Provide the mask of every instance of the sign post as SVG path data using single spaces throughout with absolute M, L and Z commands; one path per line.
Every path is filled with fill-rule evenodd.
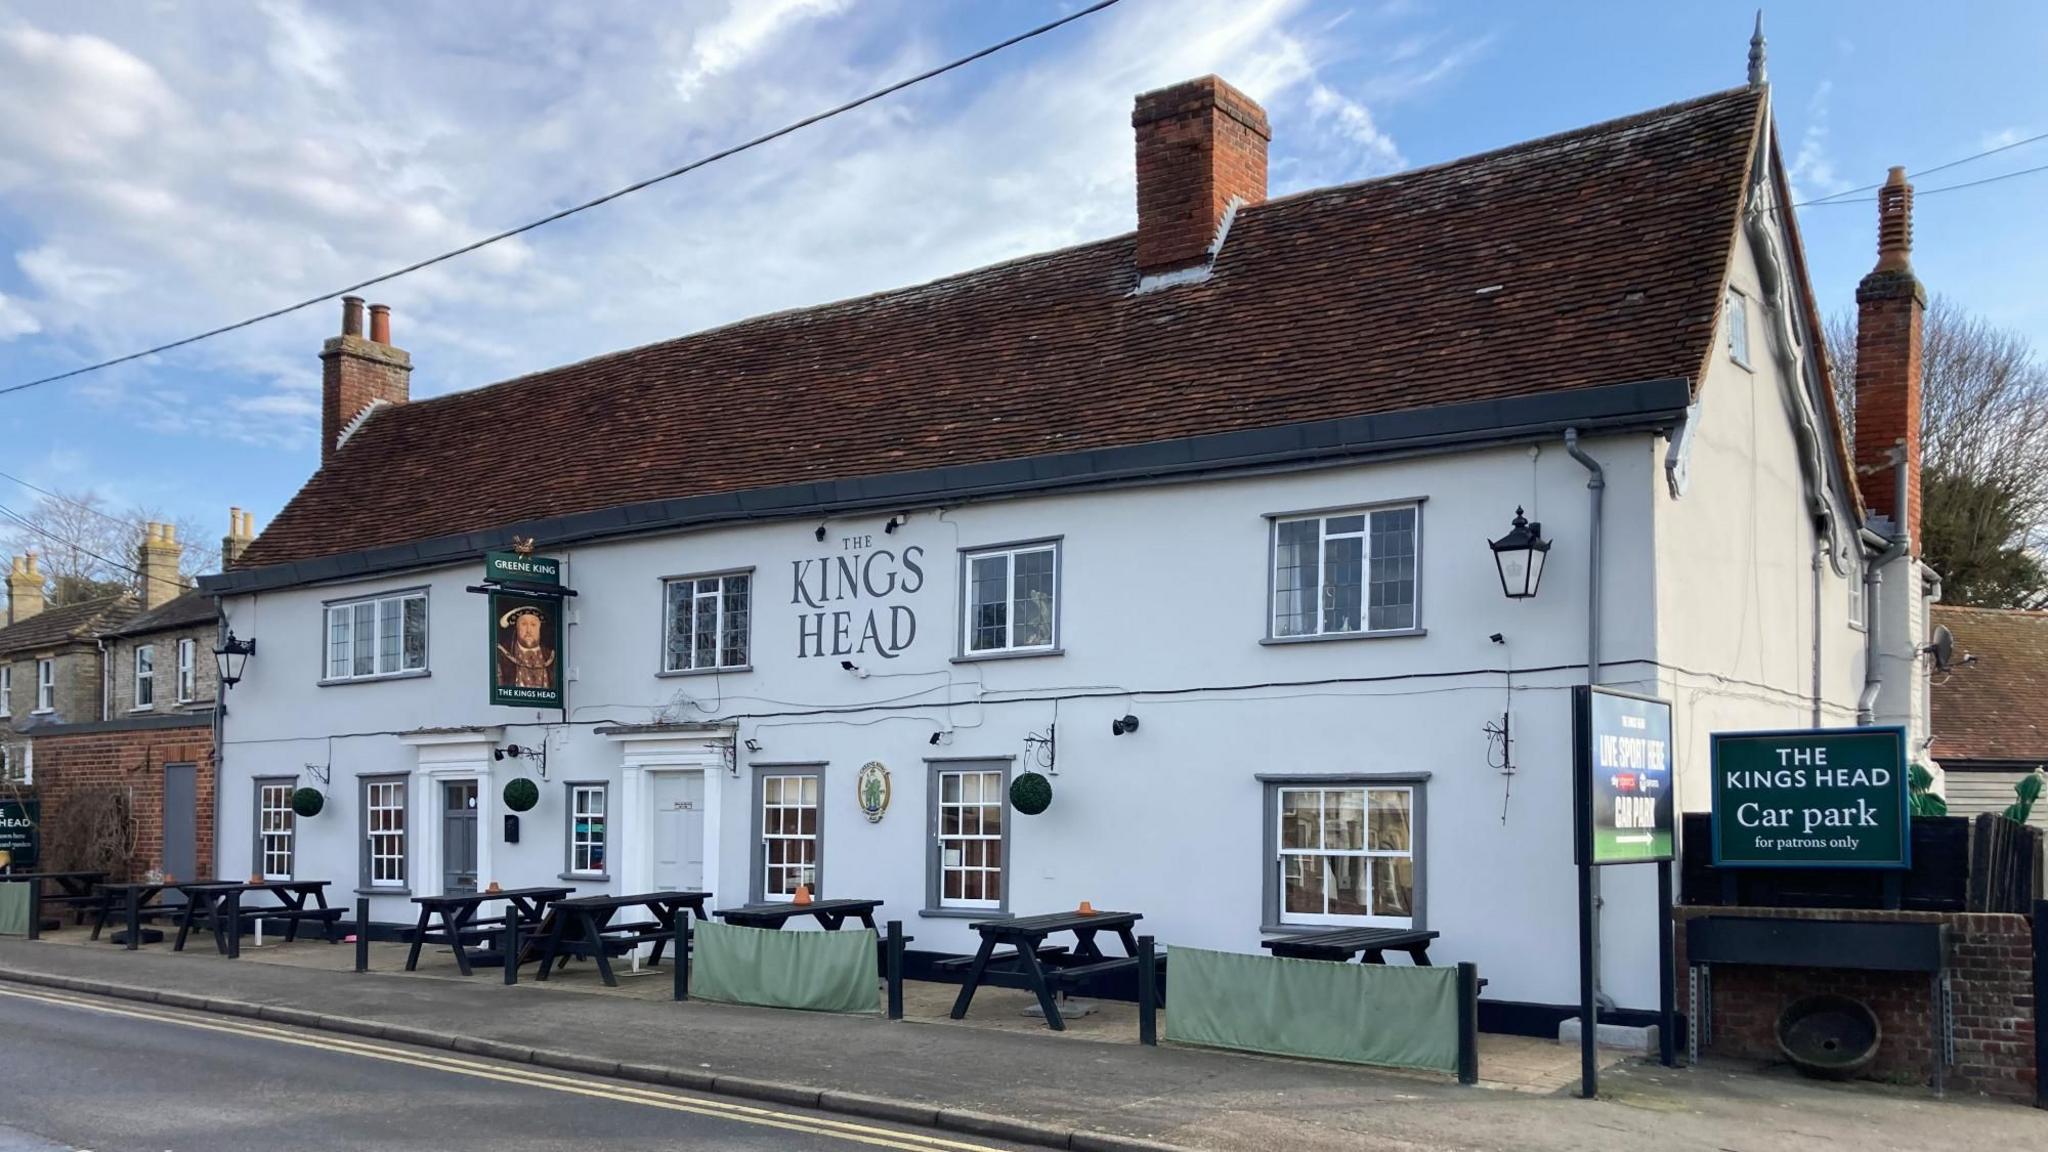
M 1578 686 L 1573 689 L 1575 768 L 1575 853 L 1579 876 L 1580 996 L 1582 1098 L 1597 1096 L 1598 973 L 1599 969 L 1595 868 L 1613 865 L 1654 862 L 1659 868 L 1658 951 L 1664 971 L 1660 978 L 1660 1054 L 1668 1067 L 1674 1060 L 1675 995 L 1672 962 L 1671 868 L 1675 853 L 1675 807 L 1670 704 L 1660 699 L 1596 686 Z
M 1712 786 L 1713 864 L 1718 868 L 1841 868 L 1910 869 L 1911 863 L 1909 784 L 1903 727 L 1856 728 L 1712 734 Z

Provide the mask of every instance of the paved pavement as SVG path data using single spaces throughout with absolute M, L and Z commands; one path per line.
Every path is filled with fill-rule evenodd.
M 425 1148 L 506 1152 L 575 1147 L 621 1152 L 658 1149 L 788 1149 L 815 1152 L 876 1146 L 918 1152 L 999 1152 L 1016 1146 L 935 1133 L 791 1108 L 744 1106 L 715 1097 L 540 1071 L 532 1068 L 198 1014 L 0 986 L 0 1017 L 6 1020 L 6 1042 L 0 1045 L 0 1151 L 62 1149 L 247 1152 Z
M 153 947 L 132 953 L 109 947 L 0 940 L 0 976 L 40 973 L 127 987 L 133 995 L 211 999 L 229 1011 L 324 1014 L 340 1024 L 373 1031 L 420 1030 L 515 1050 L 574 1054 L 578 1069 L 661 1077 L 672 1083 L 834 1108 L 889 1107 L 882 1115 L 957 1126 L 978 1117 L 1008 1117 L 1021 1127 L 965 1129 L 1075 1148 L 1105 1148 L 1102 1133 L 1207 1149 L 1359 1150 L 1655 1148 L 1662 1152 L 1873 1152 L 1954 1146 L 2048 1148 L 2048 1114 L 2004 1103 L 1933 1099 L 1924 1089 L 1818 1084 L 1734 1064 L 1679 1071 L 1629 1064 L 1606 1074 L 1601 1101 L 1461 1087 L 1442 1079 L 1168 1046 L 1155 1049 L 1048 1034 L 689 1003 L 527 983 L 506 989 L 492 972 L 467 980 L 390 972 L 359 974 Z

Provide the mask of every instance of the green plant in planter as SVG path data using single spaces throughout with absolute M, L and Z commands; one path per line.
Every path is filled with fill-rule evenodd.
M 313 787 L 299 787 L 292 795 L 291 804 L 296 816 L 307 818 L 316 817 L 324 808 L 324 795 Z
M 2014 785 L 2017 801 L 2003 811 L 2004 818 L 2023 825 L 2027 823 L 2034 805 L 2044 791 L 2044 778 L 2040 772 L 2030 772 Z
M 514 812 L 525 812 L 535 807 L 539 799 L 539 790 L 534 781 L 528 778 L 521 777 L 510 780 L 504 788 L 503 797 L 507 808 Z
M 1024 815 L 1036 815 L 1045 811 L 1051 803 L 1053 794 L 1051 784 L 1048 778 L 1034 771 L 1028 771 L 1015 778 L 1010 786 L 1009 795 L 1012 806 Z
M 1946 816 L 1948 812 L 1945 799 L 1931 790 L 1933 779 L 1931 772 L 1917 762 L 1909 767 L 1909 803 L 1910 815 L 1914 817 Z

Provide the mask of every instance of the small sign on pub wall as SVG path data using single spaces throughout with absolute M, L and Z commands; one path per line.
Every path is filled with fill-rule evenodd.
M 1715 866 L 1748 867 L 1910 868 L 1910 816 L 1904 730 L 1896 726 L 1739 733 L 1716 733 L 1711 736 L 1713 849 Z

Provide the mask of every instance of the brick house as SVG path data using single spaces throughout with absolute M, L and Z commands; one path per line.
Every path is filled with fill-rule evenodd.
M 36 728 L 102 719 L 104 678 L 98 637 L 105 630 L 127 622 L 140 608 L 134 599 L 126 594 L 55 606 L 47 604 L 43 576 L 33 552 L 13 559 L 8 577 L 9 601 L 6 627 L 0 629 L 0 716 L 14 734 L 25 734 Z

